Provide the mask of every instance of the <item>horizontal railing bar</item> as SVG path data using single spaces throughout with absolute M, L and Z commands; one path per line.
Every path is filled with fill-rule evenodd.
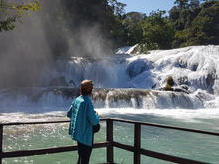
M 2 155 L 3 158 L 21 157 L 28 156 L 39 155 L 48 154 L 57 153 L 71 151 L 75 151 L 77 150 L 77 146 L 68 146 L 64 147 L 52 148 L 43 149 L 27 150 L 17 151 L 7 152 L 3 152 Z
M 7 126 L 22 125 L 26 125 L 41 124 L 46 124 L 61 123 L 67 123 L 71 121 L 69 120 L 62 120 L 58 121 L 42 121 L 38 122 L 40 121 L 36 122 L 14 122 L 4 123 L 0 123 L 0 125 Z M 106 118 L 102 118 L 104 119 L 100 119 L 100 121 L 105 121 L 108 119 Z
M 49 121 L 35 122 L 15 122 L 5 123 L 1 123 L 1 125 L 6 126 L 22 125 L 26 125 L 41 124 L 46 124 L 61 123 L 67 123 L 71 121 L 68 120 L 64 120 L 60 121 Z
M 107 142 L 97 143 L 93 144 L 93 148 L 103 148 L 108 146 L 112 143 L 105 141 Z
M 215 132 L 211 132 L 202 130 L 196 129 L 183 128 L 174 126 L 170 126 L 162 124 L 158 124 L 146 122 L 133 121 L 129 120 L 119 119 L 114 119 L 112 118 L 113 121 L 120 122 L 135 124 L 137 123 L 143 125 L 156 127 L 163 128 L 178 130 L 192 132 L 196 133 L 205 134 L 217 136 L 219 136 L 219 133 Z
M 72 151 L 76 151 L 78 149 L 77 146 L 66 146 L 64 147 L 58 147 L 42 149 L 28 150 L 16 151 L 6 152 L 2 152 L 1 155 L 2 158 L 6 158 L 19 157 L 30 156 L 37 155 L 50 154 L 64 152 Z M 101 143 L 95 143 L 93 146 L 93 148 L 102 148 L 107 147 L 109 143 L 108 142 L 105 142 Z
M 165 154 L 152 151 L 143 149 L 140 149 L 140 153 L 143 155 L 148 156 L 159 159 L 171 162 L 182 164 L 207 164 L 206 162 L 197 161 L 184 158 L 180 157 L 178 157 L 174 156 Z
M 119 148 L 133 152 L 135 151 L 135 150 L 134 146 L 132 146 L 120 143 L 116 142 L 111 143 L 114 144 L 112 145 L 118 148 Z
M 170 126 L 162 124 L 157 124 L 153 123 L 145 122 L 134 121 L 121 119 L 108 118 L 104 118 L 99 120 L 104 121 L 105 121 L 109 119 L 113 120 L 114 121 L 128 123 L 134 124 L 138 123 L 142 125 L 149 126 L 157 127 L 162 128 L 164 128 L 178 130 L 192 132 L 196 133 L 205 134 L 217 136 L 219 136 L 219 133 L 215 132 L 211 132 L 202 130 L 196 129 L 183 128 L 174 126 Z M 6 123 L 0 123 L 0 125 L 6 126 L 19 125 L 23 125 L 40 124 L 44 124 L 61 123 L 66 123 L 71 122 L 68 120 L 65 120 L 61 121 L 53 121 L 37 122 L 22 122 Z
M 204 162 L 202 162 L 188 159 L 174 156 L 161 153 L 148 150 L 142 149 L 140 149 L 139 153 L 143 155 L 159 159 L 171 162 L 182 164 L 207 164 Z M 116 142 L 113 142 L 113 146 L 114 146 L 121 149 L 133 152 L 135 151 L 135 148 L 132 146 Z

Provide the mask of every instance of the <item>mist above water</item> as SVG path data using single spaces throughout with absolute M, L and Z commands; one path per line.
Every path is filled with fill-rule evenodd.
M 83 56 L 96 57 L 111 55 L 110 41 L 106 40 L 101 32 L 98 24 L 93 24 L 89 26 L 81 24 L 76 26 L 71 25 L 75 17 L 70 17 L 61 1 L 57 0 L 48 0 L 46 1 L 41 1 L 42 9 L 22 18 L 23 23 L 16 23 L 16 30 L 0 33 L 0 43 L 1 41 L 0 50 L 0 88 L 16 87 L 37 86 L 42 85 L 41 78 L 40 78 L 45 69 L 52 68 L 57 57 Z

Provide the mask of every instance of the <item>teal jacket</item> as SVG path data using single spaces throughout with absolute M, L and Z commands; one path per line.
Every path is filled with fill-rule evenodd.
M 89 97 L 87 96 L 83 96 L 81 95 L 74 100 L 67 113 L 67 118 L 68 116 L 71 120 L 69 127 L 69 135 L 71 135 L 72 139 L 73 139 L 83 144 L 88 146 L 92 146 L 93 142 L 93 126 L 98 124 L 99 122 L 99 118 L 97 114 L 95 113 L 93 105 Z

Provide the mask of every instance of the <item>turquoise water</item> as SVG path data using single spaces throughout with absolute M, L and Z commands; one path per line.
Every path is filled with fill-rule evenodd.
M 145 126 L 142 126 L 141 146 L 142 148 L 164 153 L 181 157 L 212 163 L 219 163 L 219 137 L 192 133 Z M 36 125 L 28 125 L 5 127 L 4 130 L 3 150 L 8 151 L 54 147 L 59 146 L 76 145 L 76 143 L 69 138 L 68 131 L 68 123 L 62 124 Z M 139 112 L 132 108 L 129 112 L 106 112 L 101 113 L 101 110 L 98 111 L 102 117 L 109 117 L 148 122 L 192 128 L 218 132 L 219 119 L 216 117 L 208 112 L 204 115 L 201 111 L 196 111 L 192 114 L 186 111 L 180 111 L 174 115 L 174 110 L 169 110 L 166 115 L 162 114 L 163 110 L 157 113 L 149 112 Z M 73 152 L 70 152 L 46 155 L 32 156 L 28 157 L 4 159 L 2 164 L 49 164 L 47 163 L 56 164 L 76 164 L 77 158 L 77 151 Z M 120 123 L 116 122 L 114 125 L 114 140 L 129 145 L 133 145 L 134 137 L 134 126 L 126 123 Z M 114 159 L 116 163 L 127 164 L 133 164 L 133 153 L 116 148 L 114 148 Z M 91 164 L 94 164 L 106 162 L 106 151 L 105 147 L 100 149 L 94 149 L 91 158 Z M 45 115 L 45 116 L 36 114 L 32 116 L 24 114 L 19 116 L 21 119 L 32 118 L 36 120 L 44 118 L 46 120 L 57 120 L 54 112 L 52 116 Z M 104 142 L 106 137 L 105 133 L 105 123 L 101 122 L 101 131 L 95 135 L 95 142 Z M 163 161 L 148 157 L 141 156 L 141 164 L 152 163 L 157 164 L 170 163 Z M 58 117 L 58 119 L 65 119 L 63 112 L 63 116 Z M 177 116 L 181 114 L 181 119 Z

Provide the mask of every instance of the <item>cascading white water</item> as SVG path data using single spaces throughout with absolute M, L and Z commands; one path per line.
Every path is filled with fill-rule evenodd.
M 148 109 L 185 108 L 199 109 L 198 108 L 218 107 L 217 98 L 219 91 L 218 81 L 219 73 L 219 67 L 217 63 L 219 62 L 219 46 L 198 46 L 196 47 L 189 47 L 178 49 L 160 51 L 152 51 L 148 54 L 139 54 L 135 56 L 130 52 L 134 47 L 127 48 L 125 53 L 122 49 L 118 52 L 125 54 L 118 54 L 112 57 L 100 58 L 96 59 L 75 57 L 67 59 L 58 59 L 56 66 L 51 69 L 46 70 L 41 80 L 43 88 L 28 88 L 4 89 L 0 91 L 0 107 L 1 112 L 14 112 L 21 111 L 40 112 L 44 107 L 44 111 L 59 110 L 66 109 L 70 104 L 73 98 L 79 94 L 72 90 L 72 87 L 79 86 L 81 80 L 85 79 L 89 79 L 93 80 L 96 88 L 115 88 L 113 89 L 97 89 L 93 95 L 95 107 L 100 108 L 106 108 L 127 107 Z M 189 94 L 178 92 L 157 91 L 166 84 L 165 80 L 168 76 L 172 76 L 178 87 L 186 87 Z M 118 89 L 120 88 L 127 88 L 125 89 Z
M 130 56 L 133 54 L 121 55 L 117 55 L 110 57 L 94 59 L 88 58 L 79 58 L 75 57 L 68 59 L 58 59 L 56 69 L 45 71 L 45 75 L 42 79 L 43 83 L 42 85 L 50 85 L 50 83 L 53 79 L 64 78 L 65 82 L 68 83 L 72 81 L 77 87 L 82 79 L 90 79 L 94 81 L 96 87 L 105 88 L 138 88 L 151 89 L 152 87 L 156 89 L 164 85 L 165 80 L 168 76 L 172 76 L 177 84 L 183 85 L 187 85 L 192 92 L 198 89 L 206 90 L 210 92 L 218 93 L 218 82 L 219 70 L 218 66 L 219 58 L 219 46 L 195 46 L 193 47 L 189 47 L 178 49 L 160 51 L 162 50 L 152 51 L 148 54 L 140 54 L 136 56 Z
M 195 109 L 203 107 L 203 103 L 201 99 L 194 95 L 188 95 L 183 93 L 179 93 L 158 91 L 153 91 L 134 89 L 94 89 L 92 97 L 95 108 L 128 108 L 126 107 L 145 109 L 151 109 L 174 108 L 188 108 Z M 79 91 L 74 91 L 78 88 L 34 88 L 22 88 L 17 90 L 15 94 L 13 89 L 8 89 L 4 95 L 4 99 L 0 99 L 0 104 L 1 112 L 12 112 L 23 111 L 32 113 L 36 112 L 40 112 L 60 110 L 65 110 L 71 105 L 72 99 L 79 95 Z
M 47 70 L 44 75 L 42 81 L 45 82 L 41 85 L 48 85 L 52 84 L 50 82 L 54 79 L 58 79 L 63 78 L 65 82 L 71 85 L 75 86 L 79 86 L 81 81 L 84 79 L 90 79 L 94 81 L 96 87 L 103 88 L 123 88 L 123 87 L 127 88 L 127 82 L 129 81 L 129 77 L 126 72 L 126 68 L 127 64 L 125 58 L 115 57 L 111 57 L 99 59 L 83 58 L 78 57 L 73 57 L 69 59 L 61 59 L 57 60 L 57 63 L 56 70 Z M 47 82 L 46 84 L 44 83 Z M 59 84 L 62 85 L 64 84 Z

